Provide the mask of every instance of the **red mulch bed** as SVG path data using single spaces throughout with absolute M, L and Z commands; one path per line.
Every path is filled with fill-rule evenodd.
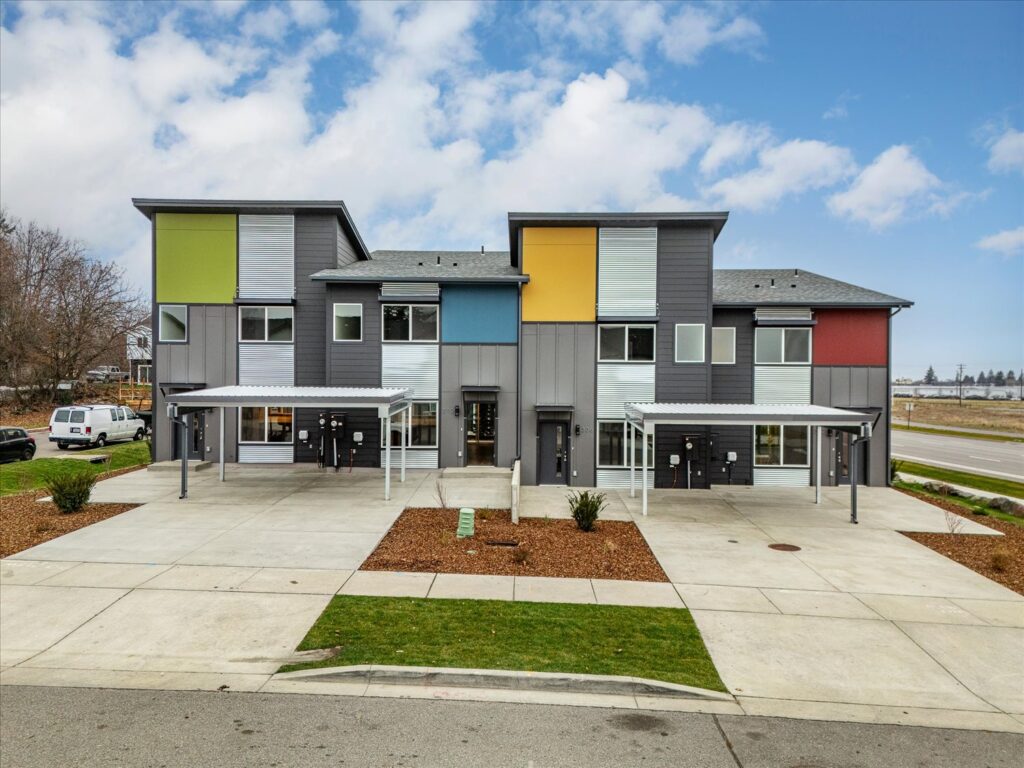
M 588 578 L 667 582 L 667 578 L 637 527 L 632 522 L 598 521 L 592 532 L 580 532 L 574 521 L 521 517 L 519 524 L 512 524 L 509 510 L 477 510 L 474 537 L 457 539 L 458 511 L 435 508 L 408 508 L 401 515 L 375 550 L 360 567 L 364 570 L 374 570 Z M 488 541 L 516 542 L 514 546 L 488 545 Z
M 983 515 L 973 515 L 961 505 L 942 499 L 937 499 L 905 489 L 899 490 L 952 513 L 1003 533 L 1001 537 L 977 534 L 902 532 L 906 536 L 998 583 L 1024 596 L 1024 526 Z

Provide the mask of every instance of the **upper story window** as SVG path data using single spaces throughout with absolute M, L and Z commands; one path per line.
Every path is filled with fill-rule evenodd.
M 386 342 L 436 342 L 438 338 L 438 309 L 437 305 L 384 304 L 382 308 L 382 339 Z
M 294 308 L 289 306 L 242 306 L 239 312 L 239 340 L 245 342 L 293 342 L 293 330 Z
M 334 303 L 333 308 L 333 341 L 362 341 L 362 304 Z
M 674 362 L 679 363 L 703 363 L 705 359 L 705 324 L 675 324 L 675 351 Z
M 755 363 L 762 364 L 809 364 L 811 360 L 811 330 L 807 328 L 756 328 L 755 333 Z
M 735 364 L 736 360 L 736 329 L 733 327 L 712 327 L 712 364 Z
M 159 342 L 186 342 L 188 333 L 188 307 L 184 305 L 160 305 L 159 310 L 158 335 Z
M 653 362 L 655 358 L 655 328 L 651 325 L 601 325 L 599 329 L 599 362 L 623 361 L 632 362 Z

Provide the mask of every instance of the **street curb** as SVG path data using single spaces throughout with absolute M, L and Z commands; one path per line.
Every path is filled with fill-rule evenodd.
M 622 676 L 448 668 L 419 667 L 395 665 L 357 665 L 344 667 L 314 669 L 275 674 L 271 679 L 275 681 L 313 683 L 350 683 L 405 686 L 457 688 L 477 688 L 558 693 L 578 693 L 634 696 L 639 695 L 717 702 L 735 703 L 736 699 L 730 694 L 666 682 L 627 676 Z

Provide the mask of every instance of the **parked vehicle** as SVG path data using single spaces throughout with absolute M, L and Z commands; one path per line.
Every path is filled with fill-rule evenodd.
M 57 408 L 51 416 L 49 427 L 49 441 L 57 443 L 58 449 L 65 450 L 72 444 L 83 445 L 102 446 L 110 442 L 132 439 L 141 440 L 146 434 L 146 424 L 129 408 L 122 406 L 104 405 L 80 405 Z
M 36 442 L 24 429 L 15 427 L 0 427 L 0 461 L 27 461 L 32 459 L 36 451 Z
M 127 381 L 130 375 L 128 371 L 123 371 L 117 366 L 98 366 L 97 368 L 90 370 L 86 373 L 86 380 L 90 382 L 104 382 Z

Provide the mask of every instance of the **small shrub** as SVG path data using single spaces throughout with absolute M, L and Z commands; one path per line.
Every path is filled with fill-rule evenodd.
M 902 468 L 903 462 L 894 458 L 890 460 L 890 482 L 894 482 L 899 479 L 898 475 Z
M 68 514 L 80 511 L 88 501 L 96 481 L 95 475 L 88 471 L 77 470 L 60 472 L 47 480 L 46 487 L 52 497 L 54 503 L 61 513 Z
M 994 571 L 1001 573 L 1007 571 L 1011 564 L 1011 554 L 1008 548 L 1004 547 L 998 547 L 991 552 L 991 565 Z
M 580 530 L 586 532 L 592 531 L 600 513 L 606 505 L 606 497 L 603 493 L 587 491 L 571 493 L 568 497 L 572 516 Z

